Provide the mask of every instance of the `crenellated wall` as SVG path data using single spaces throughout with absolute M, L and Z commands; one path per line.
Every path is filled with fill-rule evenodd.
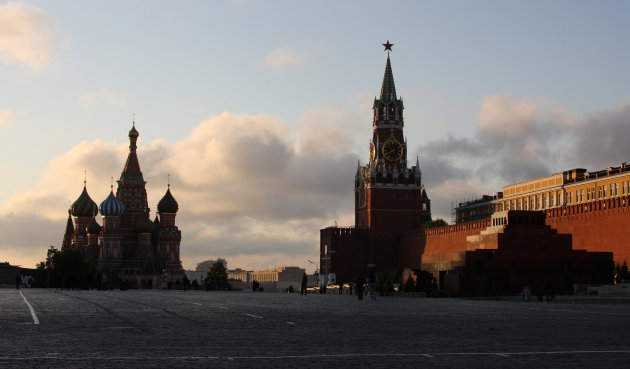
M 546 210 L 546 224 L 557 230 L 561 234 L 571 234 L 573 241 L 573 250 L 584 250 L 594 252 L 613 252 L 614 262 L 622 265 L 625 261 L 630 263 L 630 240 L 627 229 L 630 225 L 630 196 L 620 197 Z M 404 268 L 420 268 L 422 263 L 435 262 L 442 260 L 459 260 L 464 257 L 463 252 L 467 251 L 467 242 L 466 237 L 473 235 L 479 235 L 482 230 L 491 225 L 490 220 L 480 221 L 416 231 L 403 234 L 400 238 L 398 249 L 398 259 Z
M 467 249 L 467 244 L 466 237 L 473 235 L 477 235 L 492 223 L 488 220 L 479 221 L 415 231 L 403 234 L 400 238 L 398 245 L 398 259 L 401 267 L 405 268 L 420 269 L 423 262 L 434 262 L 442 260 L 459 260 L 463 258 Z
M 621 265 L 625 261 L 630 263 L 630 239 L 628 235 L 628 228 L 630 224 L 630 195 L 616 198 L 596 201 L 552 209 L 545 211 L 547 217 L 546 223 L 561 233 L 568 233 L 573 235 L 573 249 L 582 249 L 590 251 L 613 252 L 614 262 Z

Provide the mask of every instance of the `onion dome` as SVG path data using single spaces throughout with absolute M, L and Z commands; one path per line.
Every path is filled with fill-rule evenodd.
M 94 218 L 91 223 L 87 226 L 87 233 L 90 234 L 99 234 L 102 228 L 96 221 Z
M 155 226 L 153 222 L 149 219 L 147 213 L 143 216 L 137 221 L 135 226 L 138 233 L 152 233 L 152 230 L 153 232 Z
M 103 216 L 119 216 L 124 212 L 124 207 L 122 203 L 113 195 L 113 191 L 110 191 L 110 195 L 101 203 L 100 207 L 100 211 Z
M 95 216 L 98 212 L 98 208 L 96 203 L 91 199 L 87 192 L 85 184 L 84 183 L 84 188 L 81 194 L 77 200 L 71 205 L 71 214 L 76 217 L 91 217 Z
M 139 132 L 135 129 L 135 121 L 134 123 L 131 130 L 129 131 L 128 136 L 131 137 L 137 137 L 139 136 Z
M 166 193 L 160 201 L 159 200 L 158 207 L 158 212 L 161 213 L 177 213 L 178 209 L 178 204 L 177 202 L 172 195 L 170 191 L 170 184 L 169 186 Z

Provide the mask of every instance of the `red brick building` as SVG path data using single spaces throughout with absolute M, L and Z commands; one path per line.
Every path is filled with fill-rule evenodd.
M 403 103 L 396 94 L 389 52 L 380 97 L 374 101 L 373 136 L 370 146 L 370 160 L 364 167 L 359 164 L 355 177 L 355 226 L 343 228 L 335 226 L 320 230 L 320 270 L 330 281 L 351 282 L 358 276 L 386 269 L 404 270 L 406 276 L 413 276 L 422 270 L 433 274 L 441 290 L 468 293 L 518 292 L 526 285 L 537 288 L 544 283 L 555 285 L 558 290 L 567 291 L 576 283 L 612 283 L 613 252 L 625 255 L 617 239 L 613 245 L 592 239 L 596 234 L 615 241 L 621 231 L 620 224 L 630 218 L 623 202 L 624 209 L 607 215 L 609 220 L 596 220 L 585 227 L 580 226 L 581 221 L 604 215 L 567 217 L 575 212 L 582 214 L 586 208 L 565 210 L 553 216 L 551 212 L 510 210 L 492 213 L 491 219 L 423 230 L 421 225 L 431 219 L 430 201 L 424 188 L 418 158 L 414 166 L 407 166 L 407 145 L 404 135 Z M 616 204 L 621 207 L 621 200 L 614 204 L 608 204 L 608 211 Z M 614 228 L 604 235 L 599 230 Z M 551 226 L 561 229 L 566 234 L 561 234 Z M 583 250 L 575 250 L 576 243 Z
M 351 228 L 330 227 L 321 230 L 320 247 L 320 271 L 325 275 L 330 274 L 330 278 L 345 282 L 351 281 L 360 273 L 364 273 L 367 265 L 371 268 L 393 268 L 398 266 L 395 249 L 397 235 L 417 229 L 424 223 L 431 220 L 430 201 L 422 183 L 422 176 L 418 157 L 411 166 L 408 160 L 407 142 L 404 133 L 404 107 L 402 99 L 397 96 L 389 53 L 391 46 L 388 42 L 385 46 L 388 53 L 380 95 L 373 103 L 373 134 L 369 149 L 369 162 L 363 166 L 359 163 L 355 176 L 355 227 Z
M 171 288 L 181 284 L 184 274 L 180 258 L 181 232 L 176 225 L 175 220 L 179 205 L 170 192 L 170 185 L 157 207 L 158 211 L 154 221 L 151 221 L 145 182 L 139 164 L 136 145 L 139 134 L 134 124 L 128 135 L 130 142 L 128 158 L 119 180 L 115 197 L 112 190 L 107 198 L 98 207 L 87 192 L 86 183 L 80 196 L 70 207 L 67 225 L 62 244 L 62 250 L 76 249 L 87 259 L 95 259 L 98 275 L 97 280 L 106 285 L 126 285 L 132 288 Z M 102 226 L 95 220 L 99 209 L 102 217 Z

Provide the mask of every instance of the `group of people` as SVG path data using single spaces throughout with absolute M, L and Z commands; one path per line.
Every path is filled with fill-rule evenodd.
M 359 300 L 362 300 L 364 293 L 369 293 L 370 298 L 372 301 L 376 300 L 376 292 L 375 294 L 376 280 L 374 274 L 372 274 L 366 278 L 361 274 L 355 279 L 355 289 Z
M 540 302 L 555 303 L 555 290 L 553 284 L 550 280 L 546 280 L 540 287 L 537 291 L 537 298 Z M 521 292 L 522 302 L 529 302 L 532 294 L 532 289 L 528 285 L 523 288 Z
M 185 274 L 182 280 L 182 287 L 184 291 L 187 291 L 187 289 L 191 288 L 195 290 L 199 289 L 199 283 L 196 278 L 191 282 Z M 177 281 L 177 289 L 179 289 L 179 281 Z
M 361 273 L 354 281 L 354 288 L 356 292 L 358 299 L 362 301 L 364 294 L 369 294 L 371 300 L 376 300 L 376 279 L 373 273 L 366 278 Z M 306 295 L 308 291 L 307 287 L 308 279 L 305 272 L 302 277 L 300 291 L 300 295 Z M 339 283 L 339 289 L 338 293 L 343 295 L 343 283 Z M 349 294 L 352 295 L 353 285 L 350 283 L 349 290 Z

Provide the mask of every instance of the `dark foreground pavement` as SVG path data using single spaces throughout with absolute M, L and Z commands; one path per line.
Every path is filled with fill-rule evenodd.
M 281 294 L 277 293 L 168 291 L 61 291 L 38 289 L 0 289 L 0 368 L 19 368 L 39 367 L 54 368 L 249 368 L 523 368 L 630 368 L 630 303 L 564 304 L 523 303 L 512 301 L 477 301 L 458 299 L 387 298 L 357 301 L 355 296 Z

